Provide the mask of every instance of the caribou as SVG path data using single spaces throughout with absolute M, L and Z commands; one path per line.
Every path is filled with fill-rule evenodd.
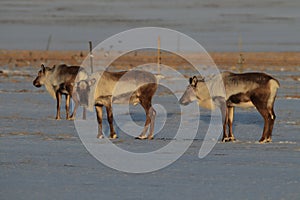
M 274 106 L 277 90 L 280 86 L 279 81 L 271 76 L 264 73 L 255 72 L 249 73 L 240 73 L 224 72 L 218 75 L 215 75 L 208 80 L 202 79 L 195 76 L 189 79 L 189 84 L 179 102 L 183 105 L 187 105 L 193 101 L 198 101 L 199 106 L 209 109 L 214 109 L 218 107 L 221 109 L 223 125 L 223 135 L 222 142 L 235 141 L 235 138 L 233 134 L 232 127 L 234 115 L 234 107 L 255 107 L 264 119 L 264 126 L 262 136 L 258 142 L 263 143 L 272 142 L 272 131 L 276 116 L 274 110 Z M 229 129 L 229 135 L 227 135 L 227 124 Z
M 49 94 L 57 101 L 56 112 L 56 121 L 61 119 L 60 113 L 61 99 L 64 94 L 66 98 L 65 106 L 66 112 L 66 120 L 70 120 L 74 119 L 76 115 L 76 111 L 79 105 L 79 101 L 77 97 L 76 91 L 73 90 L 75 81 L 75 79 L 87 79 L 87 74 L 84 69 L 78 66 L 68 66 L 64 64 L 57 66 L 50 67 L 46 67 L 42 64 L 37 76 L 33 81 L 33 85 L 38 88 L 44 85 Z M 70 116 L 70 104 L 71 98 L 73 99 L 75 104 L 74 109 L 72 114 Z
M 152 98 L 157 89 L 157 79 L 152 73 L 139 70 L 133 70 L 129 71 L 125 71 L 113 72 L 107 71 L 94 73 L 93 75 L 86 80 L 82 80 L 76 83 L 76 91 L 78 94 L 80 105 L 85 106 L 95 106 L 96 113 L 98 124 L 98 131 L 97 138 L 103 138 L 102 125 L 103 106 L 106 108 L 108 123 L 109 121 L 110 133 L 109 138 L 114 139 L 118 137 L 114 129 L 113 122 L 112 103 L 121 104 L 131 104 L 135 105 L 140 104 L 143 108 L 146 114 L 146 120 L 141 134 L 135 139 L 153 139 L 154 126 L 156 113 L 155 109 L 152 106 Z M 148 128 L 150 133 L 147 135 Z

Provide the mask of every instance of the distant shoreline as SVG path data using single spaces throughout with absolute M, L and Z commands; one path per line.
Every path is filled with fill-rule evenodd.
M 88 54 L 88 51 L 72 50 L 42 51 L 44 50 L 0 50 L 0 66 L 16 67 L 31 66 L 39 67 L 42 62 L 50 66 L 56 64 L 65 63 L 69 65 L 80 65 Z M 245 61 L 243 65 L 243 70 L 257 70 L 262 71 L 266 70 L 285 71 L 300 71 L 300 52 L 243 52 L 242 55 Z M 239 52 L 211 52 L 209 54 L 220 69 L 231 70 L 238 70 L 240 54 Z M 139 52 L 139 55 L 131 54 L 124 56 L 121 60 L 116 63 L 120 69 L 126 68 L 126 66 L 135 65 L 152 62 L 156 63 L 157 57 L 156 52 Z M 162 62 L 167 65 L 169 64 L 175 66 L 182 67 L 182 62 L 174 57 L 174 55 L 166 54 L 162 54 Z M 200 56 L 199 58 L 197 54 L 190 54 L 191 58 L 197 62 L 201 62 Z

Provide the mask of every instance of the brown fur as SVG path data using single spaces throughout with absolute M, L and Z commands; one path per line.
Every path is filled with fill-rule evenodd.
M 279 88 L 279 82 L 274 78 L 264 73 L 260 73 L 256 72 L 252 73 L 245 73 L 239 74 L 228 72 L 223 72 L 220 76 L 216 76 L 212 79 L 205 82 L 197 79 L 197 77 L 190 78 L 190 84 L 179 102 L 185 105 L 195 100 L 198 100 L 200 106 L 204 105 L 204 107 L 212 109 L 217 105 L 221 108 L 223 121 L 223 137 L 222 141 L 234 141 L 235 139 L 232 130 L 232 126 L 234 114 L 234 107 L 250 107 L 254 106 L 262 116 L 264 119 L 264 128 L 261 139 L 259 141 L 262 143 L 271 142 L 272 132 L 275 119 L 276 118 L 274 110 L 274 103 L 276 96 L 277 89 Z M 217 83 L 223 81 L 225 91 L 221 89 Z M 228 136 L 226 128 L 227 124 L 229 128 L 229 134 Z M 209 86 L 211 90 L 208 89 Z
M 82 69 L 78 66 L 71 66 L 63 65 L 55 66 L 52 68 L 46 67 L 42 64 L 41 69 L 38 73 L 38 75 L 33 82 L 33 85 L 37 87 L 44 85 L 51 96 L 56 99 L 57 103 L 57 107 L 56 118 L 57 120 L 61 119 L 60 112 L 61 101 L 62 95 L 66 95 L 66 103 L 65 107 L 66 111 L 66 119 L 70 120 L 75 118 L 77 109 L 79 104 L 78 105 L 78 100 L 76 94 L 74 94 L 73 89 L 74 83 L 78 72 Z M 75 104 L 74 111 L 70 116 L 70 102 L 71 98 L 74 100 Z
M 90 81 L 80 81 L 77 85 L 77 91 L 79 95 L 80 101 L 86 105 L 92 104 L 89 102 L 82 102 L 83 99 L 87 99 L 86 95 L 92 96 L 93 104 L 96 109 L 98 125 L 98 133 L 97 138 L 103 138 L 102 127 L 102 110 L 103 106 L 106 107 L 107 116 L 110 128 L 110 138 L 117 138 L 113 125 L 113 120 L 112 103 L 129 103 L 135 105 L 139 103 L 144 108 L 146 115 L 146 119 L 143 131 L 137 139 L 153 139 L 154 126 L 155 114 L 156 113 L 152 106 L 152 98 L 157 88 L 157 82 L 155 76 L 148 72 L 140 71 L 130 71 L 112 72 L 104 71 L 103 73 L 99 73 L 96 78 L 98 78 L 97 84 L 95 90 L 91 91 L 90 86 L 94 85 L 91 82 L 92 78 Z M 146 135 L 149 125 L 150 125 L 149 135 L 147 137 Z M 96 80 L 92 81 L 96 83 Z

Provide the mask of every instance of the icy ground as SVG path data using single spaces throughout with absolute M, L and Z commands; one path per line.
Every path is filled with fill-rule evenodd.
M 273 133 L 273 144 L 257 144 L 258 140 L 261 136 L 263 122 L 256 110 L 236 110 L 234 129 L 237 142 L 233 143 L 224 143 L 218 142 L 209 155 L 202 159 L 198 158 L 199 149 L 201 145 L 209 122 L 210 116 L 209 111 L 201 110 L 201 116 L 194 116 L 194 121 L 199 120 L 199 128 L 196 139 L 182 157 L 174 163 L 166 168 L 155 172 L 144 174 L 130 174 L 117 171 L 106 167 L 89 154 L 81 142 L 76 131 L 73 121 L 62 120 L 58 121 L 54 120 L 55 112 L 55 102 L 43 89 L 33 88 L 32 81 L 38 69 L 29 68 L 22 68 L 22 73 L 17 73 L 16 69 L 8 69 L 11 73 L 7 76 L 2 75 L 0 83 L 0 184 L 0 199 L 169 199 L 300 199 L 300 140 L 299 99 L 285 97 L 299 95 L 299 81 L 292 79 L 290 75 L 299 75 L 299 72 L 269 72 L 280 79 L 281 86 L 275 106 L 277 117 Z M 180 114 L 176 111 L 171 111 L 168 116 L 171 119 L 167 127 L 157 134 L 153 141 L 142 141 L 136 140 L 117 129 L 120 137 L 113 142 L 122 148 L 137 152 L 145 152 L 160 148 L 169 142 L 173 138 Z M 140 107 L 132 108 L 132 118 L 139 124 L 143 123 L 144 115 Z M 155 101 L 170 102 L 171 96 L 158 91 Z M 77 117 L 82 117 L 80 111 Z

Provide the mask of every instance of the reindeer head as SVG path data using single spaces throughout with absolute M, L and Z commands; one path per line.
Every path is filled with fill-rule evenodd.
M 49 68 L 44 66 L 43 64 L 42 64 L 37 76 L 33 82 L 33 85 L 36 87 L 42 87 L 40 86 L 44 85 L 46 79 L 47 73 L 49 70 Z
M 189 83 L 190 83 L 187 87 L 187 88 L 182 96 L 179 101 L 181 105 L 187 105 L 192 102 L 196 100 L 197 99 L 196 94 L 196 90 L 198 82 L 198 80 L 196 76 L 189 78 Z
M 76 83 L 75 87 L 75 91 L 77 92 L 80 104 L 80 105 L 84 106 L 88 106 L 89 102 L 89 98 L 91 87 L 92 86 L 96 83 L 96 79 L 92 78 L 94 79 L 88 80 L 80 80 L 80 81 Z

